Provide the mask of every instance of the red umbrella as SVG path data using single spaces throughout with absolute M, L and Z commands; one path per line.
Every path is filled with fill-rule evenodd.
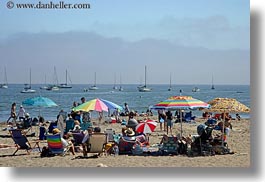
M 150 133 L 154 131 L 157 125 L 157 122 L 152 120 L 147 120 L 143 122 L 138 124 L 135 129 L 137 132 L 142 133 Z

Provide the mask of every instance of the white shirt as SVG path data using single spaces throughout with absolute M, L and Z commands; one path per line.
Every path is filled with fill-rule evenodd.
M 20 108 L 19 110 L 18 117 L 25 117 L 25 109 L 24 108 Z

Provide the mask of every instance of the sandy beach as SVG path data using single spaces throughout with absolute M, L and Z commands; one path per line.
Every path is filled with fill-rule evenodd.
M 63 157 L 62 156 L 48 157 L 41 158 L 39 152 L 35 149 L 27 156 L 25 150 L 19 150 L 15 156 L 12 155 L 16 148 L 0 148 L 0 167 L 96 167 L 100 164 L 110 167 L 250 167 L 250 119 L 241 119 L 240 121 L 232 120 L 233 128 L 228 139 L 228 147 L 235 153 L 233 154 L 207 156 L 189 157 L 185 155 L 163 156 L 151 156 L 147 155 L 143 156 L 121 155 L 116 156 L 110 155 L 104 155 L 97 158 L 88 158 L 86 159 L 78 157 L 83 153 L 76 153 L 76 158 L 73 159 L 73 155 L 70 153 Z M 196 123 L 193 124 L 183 123 L 183 136 L 187 136 L 190 134 L 197 134 L 196 129 L 199 124 L 206 121 L 196 117 Z M 160 131 L 159 124 L 150 137 L 150 146 L 159 143 L 165 131 Z M 120 123 L 110 124 L 103 123 L 105 124 L 100 124 L 101 129 L 112 128 L 118 133 L 120 133 L 123 126 Z M 14 144 L 12 138 L 6 138 L 0 137 L 0 143 L 12 145 Z M 173 134 L 177 134 L 180 133 L 180 123 L 174 123 L 173 130 Z M 6 125 L 2 124 L 0 134 L 3 135 L 9 133 L 6 131 L 1 131 Z M 47 141 L 40 141 L 40 147 L 47 145 Z M 38 138 L 36 137 L 28 137 L 30 141 Z M 36 126 L 33 130 L 38 133 L 38 129 Z M 155 116 L 153 119 L 157 119 Z

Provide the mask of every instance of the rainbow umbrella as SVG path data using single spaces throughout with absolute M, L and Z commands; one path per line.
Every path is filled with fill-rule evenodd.
M 108 108 L 109 110 L 113 109 L 117 109 L 119 111 L 123 110 L 123 107 L 122 107 L 117 104 L 107 100 L 101 99 L 100 99 Z
M 96 111 L 100 112 L 105 111 L 107 112 L 108 111 L 108 107 L 104 102 L 97 98 L 96 99 L 90 100 L 78 106 L 73 108 L 72 110 L 76 112 L 77 111 L 83 111 L 87 112 L 92 111 Z
M 200 100 L 194 98 L 190 96 L 172 96 L 165 100 L 156 104 L 155 105 L 150 107 L 150 109 L 154 109 L 157 110 L 161 109 L 168 110 L 177 110 L 181 111 L 183 109 L 191 109 L 206 108 L 210 108 L 210 104 L 204 102 Z M 181 136 L 182 138 L 182 118 L 180 113 L 181 131 L 180 137 Z

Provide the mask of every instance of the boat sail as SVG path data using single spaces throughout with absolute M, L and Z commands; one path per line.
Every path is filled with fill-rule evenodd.
M 170 84 L 168 90 L 169 91 L 173 90 L 172 89 L 171 80 L 171 72 L 170 74 Z
M 143 86 L 139 86 L 138 89 L 139 92 L 150 92 L 152 89 L 148 87 L 147 88 L 146 79 L 146 71 L 147 73 L 146 69 L 147 70 L 145 65 L 145 84 Z
M 89 86 L 89 90 L 98 90 L 98 87 L 96 85 L 96 73 L 95 71 L 94 83 L 95 84 L 90 87 Z
M 60 88 L 72 88 L 72 86 L 68 84 L 68 76 L 69 78 L 70 80 L 70 77 L 68 75 L 67 69 L 66 72 L 66 82 L 59 85 L 57 86 Z M 71 83 L 71 80 L 70 81 Z
M 213 83 L 213 74 L 212 76 L 212 84 L 211 88 L 212 90 L 216 88 L 215 87 Z
M 0 84 L 0 88 L 7 89 L 8 87 L 7 77 L 6 70 L 6 66 L 4 69 L 4 83 L 2 84 Z
M 58 78 L 55 66 L 54 69 L 54 73 L 53 77 L 54 81 L 52 82 L 54 82 L 51 86 L 50 84 L 46 90 L 53 91 L 58 91 L 59 89 L 58 84 L 59 86 L 58 82 Z
M 28 84 L 23 84 L 25 85 L 23 91 L 22 89 L 21 93 L 34 93 L 37 91 L 33 89 L 31 89 L 31 68 L 30 70 L 30 83 Z

